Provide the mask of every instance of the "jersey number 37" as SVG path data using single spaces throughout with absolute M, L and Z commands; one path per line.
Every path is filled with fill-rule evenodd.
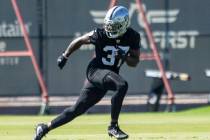
M 116 60 L 115 57 L 117 49 L 116 47 L 112 46 L 105 46 L 103 49 L 103 51 L 107 53 L 106 57 L 102 57 L 102 61 L 104 65 L 113 66 L 114 65 Z M 124 51 L 125 51 L 126 54 L 129 50 L 129 46 L 117 46 Z M 118 64 L 119 66 L 121 62 L 119 60 Z

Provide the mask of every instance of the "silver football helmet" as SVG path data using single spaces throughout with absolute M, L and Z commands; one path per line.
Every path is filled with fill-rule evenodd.
M 122 35 L 126 32 L 129 25 L 129 14 L 127 8 L 126 8 L 122 6 L 114 6 L 113 8 L 109 9 L 105 17 L 104 22 L 104 26 L 106 33 L 109 38 L 116 38 Z

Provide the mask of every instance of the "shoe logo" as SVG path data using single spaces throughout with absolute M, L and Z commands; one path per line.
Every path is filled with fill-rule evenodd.
M 37 127 L 37 135 L 40 135 L 42 131 L 42 128 L 41 127 Z

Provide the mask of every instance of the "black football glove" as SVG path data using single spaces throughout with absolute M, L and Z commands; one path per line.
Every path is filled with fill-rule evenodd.
M 58 57 L 57 62 L 59 68 L 62 69 L 65 65 L 68 59 L 65 57 L 64 57 L 63 53 L 62 55 Z

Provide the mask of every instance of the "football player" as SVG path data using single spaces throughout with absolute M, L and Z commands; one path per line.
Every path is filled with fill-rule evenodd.
M 37 125 L 34 140 L 40 140 L 50 131 L 67 123 L 71 121 L 78 116 L 85 112 L 91 107 L 101 100 L 108 90 L 116 91 L 115 92 L 111 99 L 111 119 L 110 124 L 108 127 L 108 135 L 116 138 L 117 139 L 124 139 L 129 138 L 127 134 L 121 130 L 118 124 L 118 120 L 122 105 L 123 100 L 126 94 L 128 88 L 128 84 L 120 74 L 119 76 L 119 70 L 122 64 L 126 62 L 128 66 L 136 67 L 139 62 L 140 48 L 140 36 L 138 32 L 129 27 L 129 16 L 128 11 L 125 7 L 121 6 L 116 6 L 107 11 L 104 21 L 104 28 L 98 28 L 84 35 L 73 40 L 64 52 L 58 59 L 58 65 L 61 70 L 64 67 L 71 54 L 85 44 L 95 44 L 95 56 L 88 65 L 86 73 L 88 83 L 85 84 L 77 101 L 74 106 L 67 108 L 57 117 L 47 124 L 42 123 Z

